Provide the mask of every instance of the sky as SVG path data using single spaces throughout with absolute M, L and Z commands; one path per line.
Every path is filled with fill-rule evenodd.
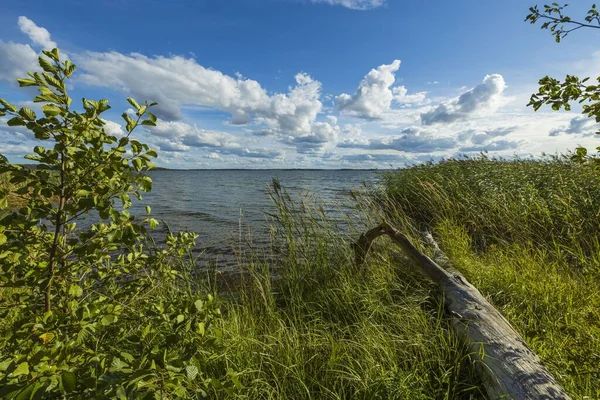
M 100 1 L 66 0 L 52 2 L 23 0 L 3 3 L 0 18 L 0 96 L 17 105 L 39 110 L 40 104 L 31 102 L 33 91 L 17 87 L 16 79 L 40 68 L 36 60 L 42 50 L 56 47 L 78 67 L 68 87 L 71 98 L 108 99 L 113 108 L 104 114 L 108 134 L 124 135 L 122 112 L 132 112 L 126 98 L 160 103 L 153 111 L 159 118 L 156 127 L 140 127 L 133 136 L 158 150 L 157 165 L 169 168 L 393 168 L 421 162 L 478 153 L 507 157 L 562 153 L 578 146 L 596 148 L 600 143 L 594 133 L 599 127 L 579 113 L 577 106 L 570 112 L 554 112 L 546 108 L 536 112 L 526 105 L 540 78 L 547 75 L 562 79 L 566 73 L 595 77 L 600 75 L 600 31 L 579 29 L 558 45 L 548 32 L 523 20 L 536 0 L 455 1 L 439 0 L 111 0 Z M 0 153 L 19 163 L 38 143 L 25 128 L 10 128 L 0 116 Z M 590 3 L 580 1 L 568 7 L 569 15 L 582 19 Z

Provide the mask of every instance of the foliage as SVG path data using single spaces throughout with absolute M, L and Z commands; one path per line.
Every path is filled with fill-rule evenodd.
M 582 113 L 600 123 L 600 77 L 597 77 L 593 83 L 588 83 L 590 77 L 582 78 L 572 75 L 567 75 L 564 82 L 547 76 L 539 80 L 540 87 L 537 93 L 532 95 L 528 106 L 532 106 L 536 112 L 543 104 L 550 105 L 554 111 L 563 108 L 567 111 L 571 111 L 571 102 L 586 103 L 582 105 Z M 600 29 L 600 15 L 594 3 L 582 22 L 574 20 L 563 14 L 566 5 L 562 6 L 556 3 L 545 5 L 543 12 L 536 6 L 530 8 L 530 14 L 527 15 L 526 20 L 534 24 L 540 20 L 546 20 L 541 24 L 541 29 L 549 29 L 554 36 L 557 43 L 563 39 L 571 32 L 583 28 Z M 575 159 L 585 160 L 587 152 L 584 148 L 575 153 Z
M 452 333 L 450 323 L 445 317 L 434 286 L 423 279 L 409 264 L 401 263 L 384 247 L 378 245 L 364 270 L 354 267 L 350 241 L 378 219 L 379 215 L 362 203 L 353 204 L 356 216 L 365 220 L 358 222 L 353 218 L 338 224 L 324 209 L 319 201 L 307 195 L 291 196 L 276 183 L 271 193 L 277 210 L 271 221 L 272 246 L 263 252 L 253 247 L 247 248 L 239 260 L 246 277 L 238 286 L 239 301 L 231 301 L 223 320 L 223 339 L 226 343 L 224 356 L 231 369 L 238 371 L 242 387 L 237 395 L 250 399 L 483 399 L 482 388 L 464 347 Z
M 427 230 L 433 233 L 455 268 L 459 270 L 503 313 L 573 398 L 600 398 L 600 343 L 597 339 L 600 334 L 600 225 L 598 206 L 600 199 L 600 177 L 592 165 L 571 161 L 569 156 L 507 161 L 480 156 L 476 158 L 455 159 L 421 165 L 385 174 L 386 195 L 379 200 L 390 220 L 401 223 L 403 230 Z
M 537 22 L 541 19 L 545 21 L 541 24 L 541 29 L 548 29 L 556 39 L 554 40 L 558 43 L 563 39 L 571 32 L 583 28 L 600 28 L 600 13 L 598 12 L 595 4 L 592 5 L 584 19 L 587 22 L 582 22 L 574 20 L 570 17 L 563 14 L 563 10 L 569 5 L 566 4 L 561 6 L 557 2 L 550 5 L 544 5 L 542 12 L 537 5 L 529 8 L 530 14 L 526 15 L 526 20 L 533 24 Z M 566 24 L 569 28 L 564 28 Z
M 509 161 L 482 155 L 474 158 L 448 159 L 436 164 L 428 163 L 412 167 L 399 173 L 390 173 L 385 175 L 386 186 L 389 194 L 415 225 L 421 228 L 435 226 L 447 220 L 464 227 L 472 239 L 474 250 L 484 250 L 493 245 L 520 243 L 530 243 L 536 247 L 550 249 L 560 246 L 581 248 L 584 254 L 593 256 L 600 233 L 600 217 L 594 205 L 600 203 L 600 177 L 589 165 L 572 162 L 567 156 L 547 157 L 540 159 L 517 159 Z
M 29 73 L 29 78 L 17 80 L 21 87 L 36 87 L 40 93 L 33 100 L 42 104 L 43 116 L 39 117 L 31 108 L 18 108 L 1 98 L 0 115 L 9 115 L 8 126 L 25 126 L 42 142 L 51 143 L 48 147 L 37 145 L 27 159 L 38 163 L 38 168 L 32 169 L 10 164 L 3 158 L 0 171 L 27 201 L 20 208 L 0 213 L 0 310 L 3 320 L 0 326 L 0 397 L 21 399 L 65 396 L 111 398 L 142 398 L 150 395 L 187 398 L 207 395 L 210 390 L 231 390 L 227 384 L 206 375 L 206 367 L 219 343 L 209 329 L 219 318 L 220 308 L 213 297 L 204 298 L 186 289 L 180 272 L 173 264 L 193 246 L 196 235 L 190 233 L 168 234 L 165 248 L 147 248 L 145 238 L 158 222 L 149 216 L 140 223 L 128 211 L 132 195 L 141 200 L 141 193 L 151 190 L 152 180 L 144 172 L 152 167 L 151 160 L 157 152 L 129 136 L 138 125 L 153 126 L 157 118 L 148 111 L 156 103 L 139 105 L 134 99 L 127 99 L 136 111 L 134 119 L 124 112 L 127 134 L 119 138 L 107 134 L 101 115 L 110 108 L 106 100 L 82 100 L 83 111 L 76 111 L 67 92 L 67 82 L 77 67 L 68 60 L 61 61 L 58 49 L 52 49 L 38 59 L 43 72 Z M 87 229 L 77 228 L 78 219 L 94 213 L 100 220 Z M 0 209 L 7 208 L 8 190 L 4 187 L 0 193 Z

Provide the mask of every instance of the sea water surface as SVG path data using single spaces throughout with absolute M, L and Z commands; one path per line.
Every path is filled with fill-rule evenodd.
M 293 198 L 309 191 L 317 201 L 322 203 L 326 213 L 333 218 L 341 218 L 340 211 L 352 202 L 350 195 L 352 189 L 377 186 L 382 173 L 374 170 L 156 170 L 148 172 L 153 180 L 153 191 L 145 194 L 142 201 L 134 201 L 131 211 L 134 215 L 142 216 L 146 205 L 151 207 L 152 216 L 163 223 L 156 233 L 159 238 L 165 234 L 167 224 L 172 232 L 183 231 L 194 231 L 199 235 L 198 248 L 208 256 L 217 257 L 219 265 L 232 265 L 233 247 L 239 241 L 240 221 L 244 232 L 252 231 L 253 240 L 259 243 L 266 240 L 268 229 L 266 212 L 274 212 L 274 207 L 269 197 L 269 186 L 275 177 Z

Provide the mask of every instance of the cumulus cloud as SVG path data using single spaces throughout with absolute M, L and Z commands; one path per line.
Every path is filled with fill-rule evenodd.
M 57 47 L 57 43 L 51 40 L 51 36 L 48 30 L 42 27 L 37 26 L 33 21 L 24 16 L 20 16 L 18 19 L 18 25 L 21 31 L 28 36 L 33 43 L 40 46 L 45 49 L 52 49 Z
M 492 74 L 485 77 L 482 83 L 460 95 L 459 97 L 442 103 L 433 109 L 425 113 L 421 114 L 421 122 L 425 125 L 430 125 L 438 123 L 452 123 L 461 120 L 467 120 L 472 114 L 490 112 L 499 106 L 501 102 L 501 96 L 506 87 L 505 81 L 501 75 L 497 74 Z
M 310 0 L 314 3 L 322 3 L 332 5 L 337 5 L 356 10 L 365 10 L 374 9 L 385 5 L 387 0 Z
M 596 133 L 600 129 L 593 119 L 583 116 L 576 116 L 570 120 L 568 125 L 564 125 L 553 129 L 549 131 L 549 136 L 557 136 L 561 134 L 568 134 L 591 135 Z
M 400 163 L 404 164 L 411 160 L 403 156 L 396 154 L 351 154 L 347 155 L 342 155 L 341 160 L 346 162 L 353 163 L 362 164 L 366 163 L 371 164 L 388 163 L 392 163 L 396 164 Z
M 339 110 L 344 113 L 366 119 L 381 119 L 386 111 L 389 111 L 393 102 L 401 104 L 421 104 L 425 102 L 426 98 L 426 92 L 421 92 L 409 95 L 407 88 L 403 86 L 393 87 L 395 80 L 395 73 L 400 69 L 401 60 L 395 60 L 390 64 L 385 64 L 371 70 L 361 81 L 354 95 L 350 95 L 345 93 L 335 97 L 335 102 Z
M 81 78 L 86 84 L 107 87 L 128 93 L 139 99 L 146 99 L 158 102 L 157 114 L 164 119 L 171 120 L 182 119 L 181 107 L 187 105 L 209 107 L 231 113 L 231 124 L 245 124 L 251 121 L 267 125 L 271 129 L 288 132 L 294 135 L 310 132 L 312 123 L 323 107 L 320 99 L 321 83 L 302 73 L 295 75 L 296 86 L 290 89 L 289 93 L 269 95 L 265 89 L 255 80 L 233 77 L 200 65 L 194 59 L 177 56 L 165 57 L 161 56 L 149 57 L 139 54 L 126 55 L 116 52 L 100 53 L 88 52 L 75 57 L 78 65 L 83 72 Z
M 383 112 L 389 109 L 394 96 L 390 88 L 395 83 L 395 73 L 400 67 L 400 60 L 394 60 L 390 65 L 382 65 L 375 69 L 372 69 L 361 81 L 355 94 L 351 95 L 344 93 L 336 97 L 335 100 L 338 109 L 349 114 L 368 119 L 376 119 L 381 118 Z
M 163 57 L 149 57 L 139 54 L 126 55 L 116 52 L 100 53 L 89 52 L 74 56 L 82 74 L 79 78 L 87 84 L 106 87 L 124 92 L 141 100 L 145 99 L 159 102 L 156 114 L 163 119 L 173 121 L 182 119 L 181 108 L 187 106 L 217 109 L 232 114 L 229 123 L 233 125 L 250 125 L 257 134 L 274 135 L 280 140 L 287 143 L 294 142 L 297 138 L 299 144 L 327 138 L 335 139 L 334 132 L 324 132 L 330 128 L 335 130 L 335 126 L 327 126 L 317 122 L 317 116 L 321 113 L 323 105 L 321 101 L 321 83 L 305 73 L 298 73 L 295 77 L 295 85 L 286 93 L 269 94 L 257 81 L 244 78 L 239 74 L 233 77 L 200 65 L 194 59 L 177 56 Z M 309 145 L 300 145 L 303 149 Z M 179 128 L 173 125 L 174 131 Z
M 340 134 L 340 128 L 337 124 L 337 120 L 334 116 L 329 122 L 316 122 L 312 125 L 311 134 L 290 138 L 290 142 L 294 144 L 299 153 L 312 153 L 320 151 L 326 144 L 337 142 Z
M 399 86 L 392 89 L 393 96 L 394 101 L 400 104 L 421 105 L 425 104 L 429 101 L 426 98 L 428 92 L 419 92 L 412 94 L 407 94 L 408 90 L 405 86 Z
M 110 135 L 120 137 L 125 135 L 125 133 L 121 125 L 113 121 L 107 120 L 103 120 L 104 124 L 105 122 L 104 128 L 107 134 Z
M 27 71 L 34 69 L 37 65 L 37 54 L 30 46 L 11 42 L 4 42 L 0 40 L 0 81 L 2 80 L 12 82 L 21 77 L 26 76 Z
M 151 133 L 159 137 L 156 143 L 162 150 L 172 152 L 178 152 L 187 150 L 191 148 L 198 148 L 205 149 L 218 154 L 231 155 L 247 158 L 259 158 L 272 159 L 281 156 L 281 152 L 277 150 L 261 148 L 252 148 L 240 144 L 237 136 L 226 132 L 214 131 L 202 129 L 194 125 L 190 125 L 179 121 L 172 121 L 168 122 L 159 120 L 156 127 L 150 129 Z
M 519 126 L 510 126 L 508 127 L 501 127 L 493 129 L 470 129 L 463 131 L 458 134 L 458 138 L 462 141 L 470 140 L 474 144 L 484 144 L 488 143 L 492 140 L 497 137 L 505 136 L 517 130 Z
M 338 144 L 338 147 L 345 148 L 353 148 L 375 150 L 392 150 L 410 153 L 430 153 L 438 151 L 449 150 L 454 149 L 458 143 L 458 138 L 450 136 L 438 136 L 426 129 L 416 126 L 402 130 L 402 135 L 393 137 L 382 137 L 368 140 L 364 138 L 351 140 L 346 140 Z
M 186 151 L 190 149 L 190 147 L 178 142 L 169 140 L 170 139 L 159 139 L 154 142 L 158 147 L 161 151 L 172 152 L 179 152 Z

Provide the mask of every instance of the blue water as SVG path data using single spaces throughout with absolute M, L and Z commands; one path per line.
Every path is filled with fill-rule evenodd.
M 324 205 L 325 212 L 335 218 L 340 216 L 340 210 L 351 204 L 350 189 L 378 185 L 381 172 L 360 170 L 157 170 L 149 173 L 153 180 L 153 191 L 146 194 L 141 202 L 135 200 L 131 210 L 134 215 L 145 215 L 145 205 L 151 206 L 153 217 L 167 224 L 172 231 L 189 230 L 199 234 L 198 248 L 209 256 L 218 257 L 219 264 L 230 264 L 233 249 L 239 241 L 240 221 L 244 232 L 252 231 L 254 243 L 260 244 L 267 239 L 268 226 L 266 212 L 274 212 L 274 208 L 268 194 L 268 188 L 275 177 L 293 198 L 307 192 Z M 163 223 L 161 229 L 157 230 L 157 237 L 166 231 Z

